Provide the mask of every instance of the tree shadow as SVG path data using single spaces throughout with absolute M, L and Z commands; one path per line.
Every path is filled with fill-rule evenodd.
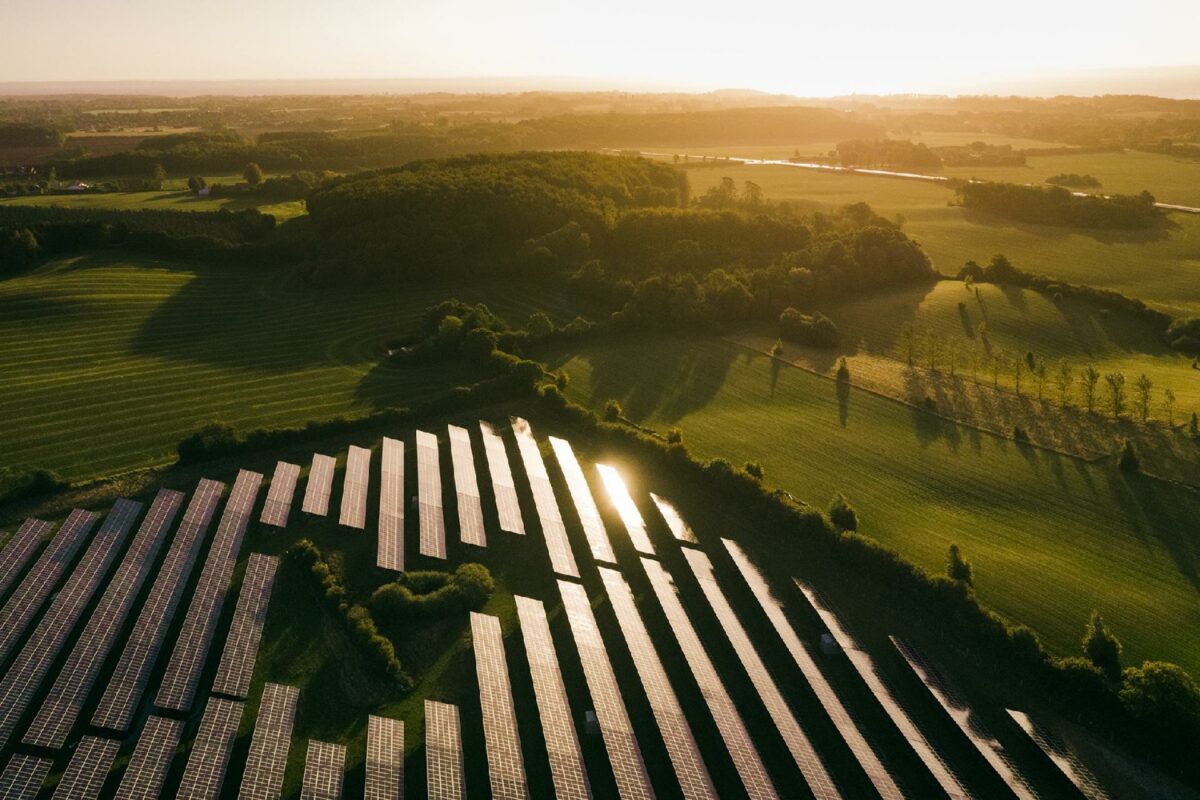
M 1181 575 L 1185 577 L 1196 591 L 1200 593 L 1200 530 L 1195 523 L 1200 517 L 1200 496 L 1193 490 L 1179 489 L 1165 482 L 1145 475 L 1124 473 L 1114 469 L 1109 477 L 1114 495 L 1125 498 L 1132 508 L 1138 510 L 1141 524 L 1139 528 L 1164 546 Z
M 480 370 L 459 358 L 443 359 L 411 364 L 397 364 L 385 358 L 374 365 L 361 379 L 355 388 L 354 402 L 376 409 L 392 407 L 410 407 L 414 404 L 446 390 L 462 385 L 473 383 L 487 376 L 481 375 Z
M 838 409 L 839 422 L 842 428 L 847 426 L 849 411 L 849 404 L 851 393 L 851 384 L 848 378 L 837 377 L 835 381 Z
M 1105 229 L 1049 225 L 1030 223 L 1007 219 L 984 211 L 960 207 L 964 221 L 974 225 L 991 229 L 1010 229 L 1048 241 L 1062 240 L 1073 235 L 1084 236 L 1103 244 L 1141 244 L 1169 239 L 1172 231 L 1180 228 L 1178 223 L 1165 216 L 1159 224 L 1151 228 L 1141 229 Z

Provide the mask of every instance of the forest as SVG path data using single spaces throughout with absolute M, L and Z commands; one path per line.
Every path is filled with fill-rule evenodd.
M 1155 199 L 1148 191 L 1136 196 L 1115 195 L 1110 197 L 1077 195 L 1062 186 L 1042 187 L 996 182 L 973 182 L 960 185 L 956 190 L 963 207 L 990 213 L 1009 219 L 1030 223 L 1085 228 L 1124 230 L 1149 229 L 1165 224 L 1165 217 L 1155 206 Z

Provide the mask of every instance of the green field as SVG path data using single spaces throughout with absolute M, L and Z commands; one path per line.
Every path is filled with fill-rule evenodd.
M 0 199 L 0 205 L 24 205 L 28 206 L 112 210 L 141 210 L 216 211 L 226 207 L 231 211 L 249 208 L 257 208 L 265 213 L 273 214 L 278 220 L 282 221 L 305 214 L 304 202 L 300 201 L 261 204 L 245 198 L 214 198 L 194 196 L 183 188 L 157 191 L 97 193 L 83 193 L 76 195 L 40 195 Z
M 552 361 L 570 374 L 569 395 L 594 408 L 616 397 L 633 420 L 659 428 L 680 425 L 686 442 L 700 455 L 763 463 L 770 483 L 821 505 L 836 492 L 844 492 L 860 512 L 864 531 L 929 570 L 942 571 L 947 545 L 957 542 L 975 565 L 980 599 L 1009 618 L 1033 626 L 1055 653 L 1075 653 L 1086 617 L 1094 607 L 1104 612 L 1125 644 L 1128 664 L 1152 657 L 1174 661 L 1200 673 L 1200 643 L 1191 633 L 1200 622 L 1200 584 L 1195 576 L 1200 547 L 1193 520 L 1200 518 L 1200 497 L 1147 478 L 1123 476 L 1107 463 L 1092 464 L 961 427 L 865 392 L 853 391 L 840 403 L 834 383 L 725 341 L 666 338 L 587 348 Z

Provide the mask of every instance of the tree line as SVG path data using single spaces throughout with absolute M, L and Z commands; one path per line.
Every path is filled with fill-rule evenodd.
M 1060 226 L 1120 230 L 1156 228 L 1164 224 L 1165 214 L 1155 206 L 1155 197 L 1145 190 L 1137 196 L 1116 195 L 1105 197 L 1088 195 L 1080 196 L 1060 186 L 1042 187 L 999 182 L 967 182 L 959 185 L 956 189 L 960 203 L 965 208 L 987 212 L 1005 218 L 1028 223 Z

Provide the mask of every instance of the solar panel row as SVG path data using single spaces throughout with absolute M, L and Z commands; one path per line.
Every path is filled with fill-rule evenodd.
M 6 543 L 0 554 L 0 597 L 4 596 L 17 579 L 24 567 L 32 558 L 42 540 L 47 536 L 52 527 L 49 522 L 33 519 L 27 519 Z
M 402 441 L 384 437 L 382 445 L 381 481 L 380 505 L 378 525 L 377 564 L 380 568 L 398 571 L 404 571 L 404 446 Z
M 89 736 L 84 736 L 78 744 L 53 795 L 54 800 L 93 800 L 99 797 L 121 745 L 118 740 Z
M 341 800 L 345 763 L 345 748 L 339 744 L 309 740 L 305 766 L 302 782 L 301 800 Z
M 367 747 L 366 751 L 364 800 L 402 800 L 404 777 L 404 723 L 400 720 L 370 715 L 368 719 Z
M 416 444 L 418 483 L 418 504 L 420 539 L 420 554 L 432 557 L 446 559 L 446 542 L 439 454 L 437 436 L 423 431 L 416 431 Z
M 611 502 L 617 511 L 636 550 L 643 555 L 656 556 L 655 551 L 649 539 L 644 520 L 636 504 L 631 497 L 624 481 L 617 470 L 610 466 L 598 463 L 596 466 Z
M 180 800 L 215 800 L 219 795 L 235 741 L 244 703 L 217 697 L 210 697 L 194 740 L 176 797 Z
M 164 488 L 158 493 L 121 564 L 87 623 L 24 738 L 24 743 L 50 748 L 62 747 L 81 710 L 140 590 L 152 571 L 157 555 L 180 508 L 184 494 Z
M 551 436 L 549 441 L 562 471 L 594 559 L 602 562 L 615 563 L 615 556 L 589 485 L 568 441 Z
M 325 517 L 328 513 L 333 481 L 336 465 L 336 458 L 321 454 L 314 454 L 306 487 L 306 491 L 302 504 L 302 512 Z
M 778 795 L 750 735 L 746 725 L 677 596 L 674 584 L 670 576 L 657 561 L 643 557 L 642 562 L 656 596 L 705 700 L 749 797 L 753 800 L 774 800 Z M 811 787 L 814 779 L 808 778 Z
M 157 716 L 150 716 L 145 723 L 116 794 L 116 800 L 154 800 L 160 797 L 168 772 L 183 734 L 184 722 Z
M 1110 796 L 1092 772 L 1081 760 L 1077 754 L 1060 736 L 1025 712 L 1008 709 L 1007 712 L 1063 774 L 1088 800 L 1109 800 Z
M 673 504 L 664 498 L 654 493 L 650 493 L 651 497 L 675 539 L 690 544 L 697 544 L 698 540 L 693 530 L 687 524 Z
M 127 729 L 148 682 L 152 668 L 163 643 L 169 626 L 224 488 L 222 483 L 205 479 L 199 482 L 150 591 L 92 720 L 95 726 L 122 731 Z
M 350 445 L 347 458 L 339 520 L 340 525 L 365 530 L 368 487 L 369 486 L 371 453 L 369 449 Z
M 243 800 L 277 800 L 281 795 L 299 692 L 298 688 L 274 683 L 266 683 L 264 689 L 246 761 L 239 796 Z
M 0 776 L 0 796 L 7 800 L 33 800 L 38 794 L 43 783 L 48 775 L 53 763 L 50 759 L 18 754 L 14 754 Z
M 285 462 L 278 461 L 273 475 L 260 519 L 262 523 L 282 528 L 286 527 L 290 515 L 290 511 L 301 466 Z
M 474 458 L 469 433 L 465 428 L 449 425 L 448 430 L 455 483 L 461 541 L 481 547 L 486 546 L 486 536 L 480 495 L 475 468 Z
M 71 512 L 57 533 L 0 611 L 0 664 L 7 660 L 20 637 L 69 566 L 98 519 L 98 514 L 77 509 Z
M 788 620 L 783 605 L 773 594 L 765 579 L 749 562 L 737 563 L 740 572 L 780 638 L 810 686 L 825 711 L 876 789 L 885 800 L 904 798 L 903 794 L 854 719 L 833 690 Z M 705 556 L 702 563 L 697 561 L 692 568 L 706 577 L 701 581 L 707 592 L 720 592 L 711 573 L 711 565 Z M 693 558 L 689 550 L 689 561 Z
M 78 565 L 34 629 L 0 682 L 0 749 L 7 743 L 32 700 L 126 538 L 142 508 L 142 504 L 122 499 L 117 501 Z
M 279 558 L 253 552 L 249 558 L 235 612 L 213 687 L 214 692 L 237 698 L 245 698 L 248 693 L 265 622 Z
M 480 427 L 498 513 L 500 529 L 515 534 L 525 534 L 525 528 L 504 442 L 500 435 L 491 424 L 485 421 L 480 421 Z
M 456 706 L 425 699 L 424 708 L 425 713 L 427 794 L 429 800 L 465 800 L 466 794 L 459 714 Z
M 684 797 L 691 798 L 716 798 L 716 793 L 685 715 L 671 686 L 669 679 L 638 611 L 631 591 L 619 572 L 601 566 L 600 574 L 610 601 L 645 691 Z
M 235 564 L 262 479 L 261 474 L 241 469 L 232 489 L 199 580 L 154 703 L 160 708 L 184 711 L 189 709 L 199 682 L 200 674 L 214 636 Z
M 556 573 L 578 578 L 579 572 L 572 552 L 563 520 L 540 451 L 527 422 L 519 418 L 512 418 L 512 427 L 533 495 L 536 509 L 553 569 Z
M 514 596 L 517 607 L 524 643 L 548 754 L 550 769 L 556 797 L 562 800 L 588 800 L 591 796 L 591 789 L 572 716 L 564 683 L 555 651 L 543 604 L 537 600 L 521 596 Z
M 528 796 L 525 772 L 499 620 L 494 616 L 471 612 L 470 616 L 484 732 L 492 796 L 500 800 L 522 800 Z
M 591 698 L 619 793 L 622 798 L 654 798 L 654 794 L 634 732 L 584 587 L 575 583 L 559 580 L 558 587 L 583 669 Z

